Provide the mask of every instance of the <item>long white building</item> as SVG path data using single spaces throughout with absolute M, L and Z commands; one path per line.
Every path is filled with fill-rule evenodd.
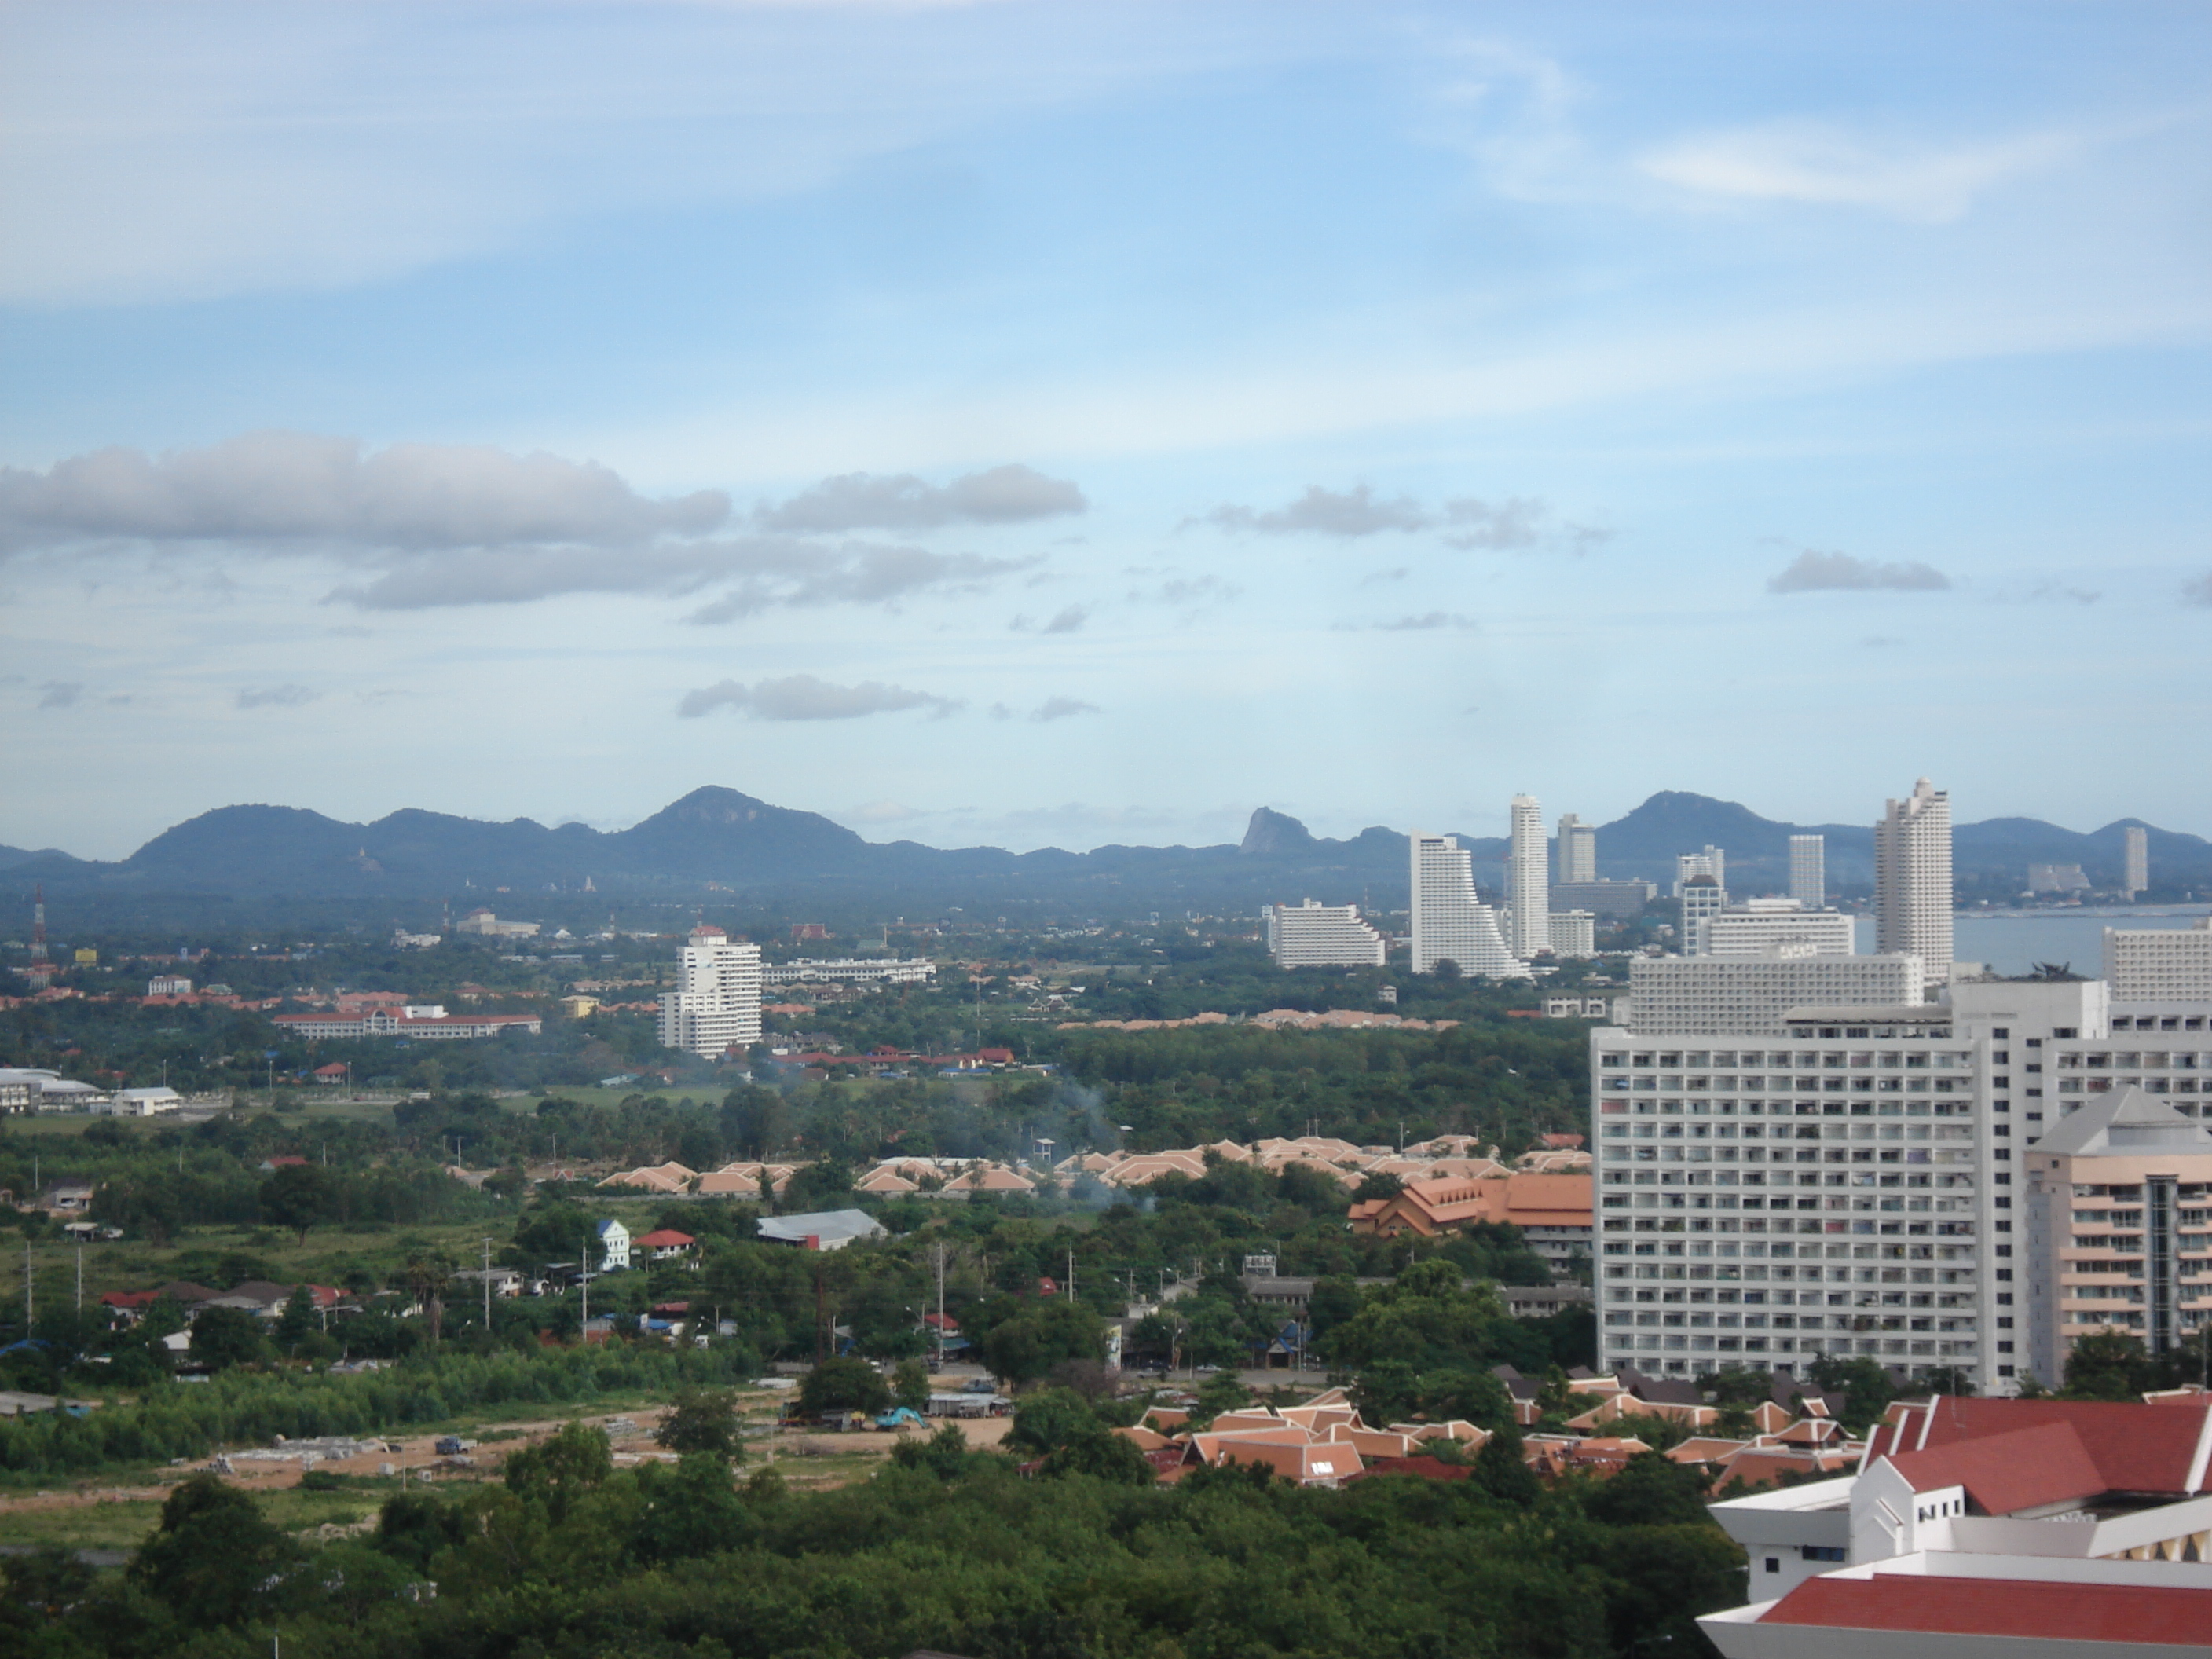
M 2212 917 L 2203 917 L 2186 929 L 2104 929 L 2104 975 L 2117 999 L 2130 1001 L 2212 1001 Z
M 1270 905 L 1261 912 L 1268 951 L 1279 968 L 1290 969 L 1306 966 L 1382 966 L 1386 961 L 1387 942 L 1382 933 L 1360 917 L 1358 905 L 1325 906 L 1309 897 L 1297 906 Z
M 1508 908 L 1507 946 L 1516 957 L 1527 960 L 1549 949 L 1549 860 L 1544 821 L 1540 804 L 1532 795 L 1514 795 L 1510 805 L 1510 833 L 1507 869 Z
M 1511 953 L 1500 930 L 1497 914 L 1480 899 L 1472 878 L 1470 851 L 1460 848 L 1455 836 L 1425 834 L 1417 830 L 1410 836 L 1412 972 L 1433 973 L 1438 963 L 1449 959 L 1463 975 L 1504 978 L 1529 977 L 1528 965 Z
M 1915 953 L 1923 961 L 1930 983 L 1948 981 L 1952 971 L 1954 888 L 1951 814 L 1948 795 L 1923 776 L 1907 799 L 1888 800 L 1882 821 L 1875 826 L 1875 905 L 1878 951 Z
M 1805 947 L 1821 956 L 1850 956 L 1856 952 L 1853 918 L 1836 911 L 1804 908 L 1795 899 L 1753 898 L 1705 917 L 1699 925 L 1694 955 L 1727 957 L 1762 956 L 1782 945 Z M 1691 942 L 1685 940 L 1686 954 Z
M 660 998 L 659 1036 L 662 1045 L 712 1059 L 750 1047 L 761 1038 L 763 969 L 757 945 L 732 942 L 720 928 L 705 925 L 695 930 L 688 944 L 679 949 L 678 987 Z
M 1805 947 L 1783 945 L 1757 955 L 1720 957 L 1637 957 L 1630 963 L 1632 1027 L 1641 1033 L 1753 1036 L 1780 1034 L 1790 1009 L 1806 1004 L 1870 1004 L 1917 1006 L 1925 996 L 1923 969 L 1916 957 L 1822 955 Z
M 806 983 L 924 983 L 933 979 L 938 970 L 935 963 L 921 958 L 904 959 L 884 957 L 821 959 L 800 957 L 790 961 L 767 964 L 762 969 L 762 983 L 772 986 Z

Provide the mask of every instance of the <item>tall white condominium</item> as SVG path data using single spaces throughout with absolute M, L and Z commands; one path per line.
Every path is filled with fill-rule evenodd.
M 1685 878 L 1679 890 L 1680 924 L 1679 945 L 1681 955 L 1696 956 L 1704 954 L 1709 921 L 1721 915 L 1727 906 L 1727 894 L 1712 876 L 1695 873 Z
M 659 1036 L 662 1045 L 715 1060 L 734 1048 L 741 1050 L 759 1041 L 762 1031 L 762 961 L 757 945 L 732 942 L 720 928 L 703 925 L 694 931 L 688 944 L 678 950 L 678 987 L 660 999 Z
M 1440 961 L 1453 961 L 1463 975 L 1506 978 L 1529 977 L 1528 968 L 1509 951 L 1492 908 L 1480 902 L 1471 876 L 1471 853 L 1459 847 L 1455 837 L 1413 832 L 1409 838 L 1411 865 L 1412 972 L 1432 973 Z
M 1560 884 L 1587 883 L 1597 881 L 1596 848 L 1596 827 L 1583 823 L 1576 814 L 1563 814 L 1558 823 L 1556 853 L 1557 881 Z
M 1790 896 L 1807 910 L 1818 910 L 1826 901 L 1825 836 L 1815 835 L 1793 835 L 1790 840 Z
M 1709 844 L 1699 853 L 1678 855 L 1674 895 L 1679 897 L 1686 884 L 1695 877 L 1710 877 L 1716 886 L 1726 887 L 1725 850 Z
M 2152 1002 L 2212 1002 L 2212 917 L 2202 917 L 2186 929 L 2104 929 L 2104 978 L 2116 1000 Z M 2212 1076 L 2202 1086 L 2212 1093 Z
M 1377 930 L 1360 917 L 1357 905 L 1324 906 L 1309 897 L 1300 906 L 1271 905 L 1262 911 L 1268 951 L 1278 966 L 1285 969 L 1310 966 L 1382 966 L 1386 961 L 1386 941 Z
M 2128 826 L 2124 831 L 2125 886 L 2130 897 L 2149 889 L 2148 830 L 2143 826 Z
M 1854 918 L 1833 910 L 1805 908 L 1795 899 L 1755 898 L 1726 908 L 1701 921 L 1693 952 L 1686 947 L 1685 954 L 1726 957 L 1759 956 L 1778 946 L 1798 946 L 1821 956 L 1851 956 L 1856 951 Z
M 1929 983 L 1947 983 L 1952 972 L 1954 902 L 1952 831 L 1948 796 L 1923 776 L 1907 799 L 1888 799 L 1883 820 L 1875 826 L 1875 902 L 1878 953 L 1909 952 L 1922 957 Z
M 1545 825 L 1538 800 L 1526 794 L 1513 797 L 1510 805 L 1510 833 L 1508 870 L 1509 947 L 1516 957 L 1527 959 L 1550 950 L 1549 926 L 1548 858 Z
M 1548 920 L 1551 946 L 1553 955 L 1562 960 L 1589 958 L 1596 955 L 1595 945 L 1595 913 L 1582 910 L 1553 912 Z

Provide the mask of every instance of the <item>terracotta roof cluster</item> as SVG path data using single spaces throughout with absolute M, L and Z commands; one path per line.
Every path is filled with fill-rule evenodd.
M 1352 1205 L 1347 1213 L 1352 1232 L 1389 1237 L 1407 1234 L 1432 1237 L 1478 1223 L 1507 1223 L 1522 1227 L 1590 1227 L 1593 1216 L 1593 1178 L 1588 1174 L 1506 1173 L 1501 1170 L 1497 1175 L 1474 1178 L 1453 1176 L 1432 1176 L 1406 1182 L 1400 1192 L 1386 1199 L 1366 1200 Z
M 1450 1020 L 1427 1021 L 1398 1015 L 1360 1010 L 1332 1010 L 1322 1012 L 1278 1008 L 1250 1016 L 1244 1023 L 1267 1029 L 1322 1030 L 1379 1030 L 1419 1031 L 1442 1031 L 1454 1029 L 1460 1022 Z M 1113 1030 L 1133 1032 L 1235 1024 L 1227 1014 L 1210 1012 L 1185 1018 L 1155 1020 L 1140 1019 L 1061 1022 L 1056 1029 Z
M 1299 1406 L 1280 1408 L 1257 1407 L 1219 1414 L 1204 1431 L 1189 1430 L 1188 1412 L 1155 1407 L 1138 1426 L 1113 1431 L 1139 1448 L 1164 1482 L 1180 1480 L 1193 1468 L 1237 1463 L 1267 1465 L 1279 1477 L 1304 1485 L 1334 1486 L 1368 1473 L 1426 1473 L 1426 1466 L 1445 1470 L 1451 1467 L 1421 1453 L 1421 1447 L 1442 1441 L 1458 1442 L 1477 1450 L 1490 1438 L 1487 1431 L 1468 1421 L 1394 1424 L 1379 1430 L 1366 1425 L 1341 1389 L 1329 1389 Z
M 1147 1152 L 1087 1152 L 1063 1160 L 1054 1171 L 1065 1180 L 1088 1176 L 1105 1185 L 1121 1188 L 1142 1187 L 1167 1176 L 1203 1176 L 1209 1155 L 1225 1162 L 1253 1164 L 1273 1174 L 1292 1166 L 1310 1168 L 1352 1189 L 1370 1175 L 1388 1174 L 1406 1180 L 1455 1177 L 1470 1180 L 1508 1176 L 1516 1169 L 1531 1173 L 1589 1169 L 1589 1154 L 1570 1150 L 1537 1150 L 1522 1155 L 1509 1167 L 1473 1136 L 1443 1136 L 1400 1151 L 1386 1146 L 1363 1146 L 1337 1138 L 1313 1135 L 1293 1139 L 1269 1138 L 1248 1145 L 1230 1141 Z
M 854 1182 L 855 1192 L 886 1195 L 931 1193 L 960 1199 L 975 1194 L 1024 1194 L 1035 1192 L 1037 1182 L 1008 1165 L 994 1161 L 913 1157 L 884 1160 Z

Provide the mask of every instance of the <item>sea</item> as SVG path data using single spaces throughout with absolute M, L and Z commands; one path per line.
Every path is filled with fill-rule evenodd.
M 1994 973 L 2008 975 L 2026 974 L 2040 962 L 2068 966 L 2076 974 L 2094 977 L 2102 973 L 2103 930 L 2109 926 L 2136 929 L 2187 928 L 2212 911 L 2208 905 L 2143 905 L 1994 912 L 1960 912 L 1954 918 L 1954 957 L 1959 961 L 1984 963 Z M 1875 927 L 1871 916 L 1856 918 L 1857 949 L 1864 954 L 1874 951 Z

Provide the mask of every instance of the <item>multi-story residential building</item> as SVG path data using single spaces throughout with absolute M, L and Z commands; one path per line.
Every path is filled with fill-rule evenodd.
M 2080 864 L 2032 864 L 2028 866 L 2027 892 L 2031 896 L 2046 894 L 2064 894 L 2089 891 L 2093 885 Z
M 763 972 L 758 945 L 731 941 L 721 928 L 706 925 L 695 929 L 688 944 L 678 951 L 678 987 L 660 999 L 659 1037 L 662 1045 L 714 1060 L 757 1042 L 761 1036 Z
M 2090 1097 L 2025 1150 L 2023 1252 L 2028 1313 L 2027 1356 L 2037 1376 L 2057 1382 L 2073 1343 L 2086 1335 L 2114 1329 L 2136 1336 L 2153 1354 L 2166 1353 L 2199 1333 L 2212 1309 L 2212 1129 L 2134 1084 Z
M 1310 966 L 1382 966 L 1386 959 L 1387 941 L 1377 930 L 1360 917 L 1358 905 L 1324 906 L 1309 897 L 1297 906 L 1270 905 L 1262 911 L 1267 948 L 1277 966 L 1285 969 Z
M 1679 854 L 1676 860 L 1677 867 L 1674 891 L 1678 897 L 1686 885 L 1694 877 L 1709 877 L 1714 884 L 1724 888 L 1726 884 L 1725 852 L 1709 843 L 1701 853 Z
M 1583 909 L 1599 916 L 1625 919 L 1638 916 L 1657 894 L 1656 884 L 1639 880 L 1593 880 L 1554 885 L 1550 896 L 1556 911 Z
M 2104 929 L 2104 977 L 2118 1001 L 2212 1001 L 2212 917 L 2203 917 L 2185 929 Z
M 1595 945 L 1595 917 L 1588 911 L 1553 912 L 1548 918 L 1550 947 L 1554 957 L 1563 960 L 1588 958 L 1596 954 Z
M 767 964 L 762 968 L 762 983 L 773 986 L 805 983 L 924 983 L 935 977 L 937 964 L 923 958 L 903 959 L 889 957 L 820 959 L 800 957 L 786 962 Z
M 2130 898 L 2149 888 L 2148 830 L 2142 825 L 2130 825 L 2124 829 L 2124 886 Z
M 1805 1005 L 1918 1006 L 1924 998 L 1924 975 L 1917 958 L 1903 956 L 1820 956 L 1802 947 L 1778 945 L 1757 957 L 1635 957 L 1630 966 L 1632 1024 L 1638 1032 L 1752 1037 L 1782 1034 L 1790 1010 Z
M 1931 984 L 1949 979 L 1953 956 L 1953 872 L 1951 817 L 1948 793 L 1937 789 L 1923 776 L 1906 799 L 1889 799 L 1881 822 L 1875 826 L 1875 906 L 1879 952 L 1909 952 L 1921 957 Z
M 191 994 L 193 985 L 191 978 L 178 975 L 161 975 L 149 979 L 147 994 L 148 997 L 188 996 Z
M 537 1036 L 542 1032 L 543 1017 L 536 1014 L 450 1013 L 444 1005 L 406 1005 L 400 1007 L 371 1007 L 343 1012 L 275 1015 L 271 1022 L 296 1036 L 310 1039 L 333 1040 L 391 1036 L 413 1040 L 471 1040 L 495 1037 L 512 1031 Z
M 1465 975 L 1504 978 L 1528 977 L 1528 964 L 1512 955 L 1498 927 L 1496 912 L 1480 901 L 1472 878 L 1470 852 L 1459 847 L 1455 837 L 1414 832 L 1410 836 L 1412 972 L 1432 973 L 1439 963 L 1449 960 Z
M 1693 874 L 1683 881 L 1678 887 L 1679 940 L 1684 956 L 1699 956 L 1706 923 L 1726 909 L 1729 898 L 1724 889 L 1709 874 Z
M 489 908 L 479 908 L 471 912 L 454 926 L 454 933 L 495 938 L 533 938 L 541 932 L 542 924 L 500 920 Z
M 1563 814 L 1558 823 L 1555 854 L 1557 883 L 1560 884 L 1597 882 L 1596 847 L 1596 826 L 1583 823 L 1576 814 Z
M 1808 910 L 1817 910 L 1826 904 L 1825 836 L 1818 834 L 1799 834 L 1790 837 L 1790 896 Z
M 1805 908 L 1796 898 L 1753 898 L 1703 918 L 1695 941 L 1685 940 L 1685 954 L 1728 957 L 1766 955 L 1774 946 L 1801 946 L 1823 956 L 1850 956 L 1856 952 L 1853 918 L 1833 910 Z
M 1523 794 L 1512 797 L 1510 811 L 1510 834 L 1507 870 L 1508 906 L 1507 945 L 1514 956 L 1525 961 L 1549 949 L 1548 852 L 1540 805 L 1534 797 Z

